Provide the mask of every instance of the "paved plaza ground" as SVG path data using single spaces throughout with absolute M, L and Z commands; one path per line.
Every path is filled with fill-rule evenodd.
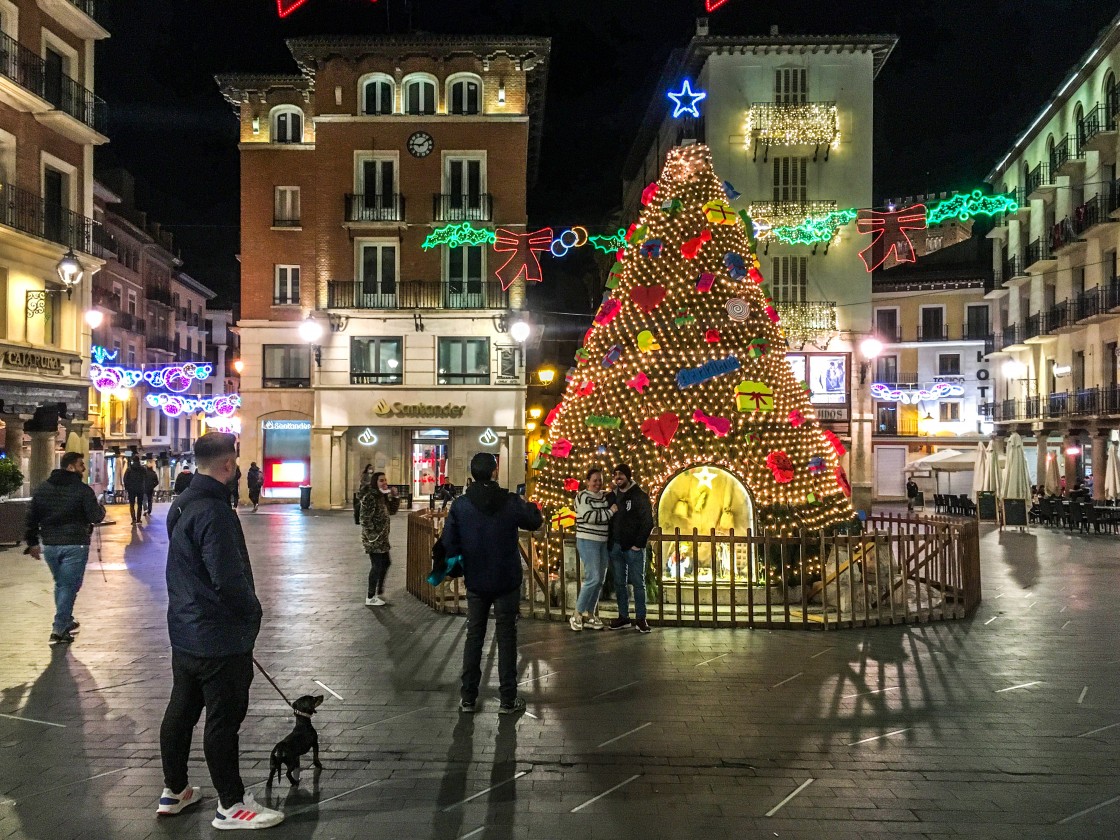
M 498 718 L 495 668 L 490 667 L 478 715 L 457 713 L 457 678 L 465 629 L 464 619 L 434 614 L 404 593 L 404 515 L 393 519 L 394 557 L 386 608 L 364 607 L 366 560 L 350 513 L 305 512 L 288 506 L 241 512 L 266 615 L 256 654 L 290 695 L 325 692 L 327 700 L 317 718 L 326 769 L 297 789 L 264 787 L 270 748 L 290 729 L 292 719 L 269 684 L 258 676 L 242 738 L 242 771 L 260 799 L 283 807 L 289 818 L 269 836 L 292 838 L 556 838 L 813 838 L 1114 838 L 1120 836 L 1120 661 L 1116 629 L 1120 539 L 1037 530 L 1026 535 L 982 529 L 984 601 L 973 620 L 954 623 L 835 632 L 655 628 L 654 633 L 569 631 L 563 624 L 520 621 L 520 673 L 529 715 Z M 149 527 L 130 529 L 124 507 L 111 510 L 118 522 L 104 529 L 103 565 L 92 558 L 76 611 L 83 629 L 75 645 L 50 649 L 51 583 L 47 568 L 14 550 L 0 551 L 0 838 L 169 838 L 211 836 L 214 798 L 197 739 L 191 773 L 207 801 L 180 817 L 157 821 L 153 811 L 162 786 L 157 733 L 171 683 L 166 628 L 164 504 Z

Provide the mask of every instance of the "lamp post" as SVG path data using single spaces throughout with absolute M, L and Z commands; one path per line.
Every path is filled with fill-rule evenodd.
M 72 295 L 73 289 L 83 279 L 84 273 L 83 267 L 71 248 L 66 253 L 60 260 L 56 266 L 56 270 L 61 281 L 66 288 L 68 300 Z
M 882 342 L 873 336 L 867 336 L 858 344 L 858 353 L 862 357 L 859 363 L 859 383 L 852 408 L 852 450 L 850 462 L 850 482 L 852 489 L 852 505 L 856 510 L 871 511 L 873 491 L 870 454 L 872 439 L 871 432 L 874 422 L 869 381 L 872 365 L 883 349 Z
M 318 343 L 323 334 L 323 326 L 309 314 L 300 324 L 299 329 L 299 334 L 303 341 L 308 343 L 315 359 L 316 367 L 321 368 L 321 347 Z

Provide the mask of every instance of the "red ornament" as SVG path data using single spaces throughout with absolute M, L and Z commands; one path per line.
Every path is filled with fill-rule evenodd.
M 595 386 L 594 381 L 587 381 L 577 386 L 576 391 L 576 396 L 587 396 L 591 394 Z
M 712 236 L 709 230 L 705 229 L 698 237 L 687 241 L 681 245 L 680 249 L 683 256 L 687 259 L 694 259 L 698 254 L 703 244 L 711 240 Z
M 570 492 L 577 492 L 580 488 L 580 481 L 575 478 L 565 478 L 563 484 L 565 491 Z
M 715 275 L 708 272 L 704 272 L 699 275 L 696 282 L 696 287 L 699 292 L 709 292 L 712 288 L 716 279 Z
M 559 439 L 552 444 L 551 453 L 554 457 L 561 458 L 566 458 L 570 455 L 572 447 L 571 441 L 564 439 Z
M 640 426 L 642 434 L 660 446 L 668 447 L 674 437 L 679 425 L 679 417 L 673 412 L 664 412 L 659 417 L 646 419 Z
M 852 496 L 852 491 L 850 483 L 843 468 L 839 466 L 834 468 L 834 474 L 841 491 L 849 498 Z
M 705 341 L 712 344 L 720 342 L 721 338 L 719 330 L 714 328 L 706 330 L 705 337 Z
M 587 345 L 590 340 L 592 336 L 594 331 L 594 327 L 590 327 L 586 332 L 581 343 L 581 347 Z
M 655 199 L 659 188 L 656 182 L 651 182 L 643 191 L 641 197 L 641 202 L 643 206 L 648 205 Z
M 885 213 L 873 210 L 859 210 L 857 217 L 857 231 L 872 235 L 872 243 L 859 253 L 865 264 L 867 271 L 871 272 L 880 266 L 893 254 L 898 263 L 916 262 L 917 255 L 906 231 L 926 229 L 927 207 L 921 203 L 904 209 Z
M 543 422 L 543 425 L 550 426 L 555 422 L 562 410 L 563 404 L 558 404 L 551 409 Z
M 702 424 L 710 431 L 714 433 L 717 437 L 723 437 L 727 435 L 731 427 L 731 423 L 729 419 L 722 417 L 715 417 L 709 416 L 699 410 L 695 410 L 693 416 L 693 420 Z
M 596 325 L 605 325 L 610 323 L 618 314 L 621 310 L 622 304 L 620 300 L 616 298 L 611 298 L 602 303 L 596 315 L 593 320 Z
M 748 269 L 748 276 L 755 284 L 762 284 L 764 280 L 763 276 L 757 268 L 751 267 L 753 268 Z
M 842 456 L 846 453 L 846 449 L 839 437 L 831 429 L 825 429 L 821 431 L 825 438 L 832 446 L 837 456 Z
M 650 314 L 666 297 L 667 291 L 663 286 L 657 285 L 649 286 L 637 286 L 630 289 L 629 295 L 633 303 L 643 310 L 646 314 Z
M 649 385 L 649 377 L 643 372 L 639 372 L 633 379 L 629 380 L 626 384 L 635 390 L 640 394 L 644 394 L 644 388 Z
M 520 233 L 498 228 L 496 232 L 496 240 L 493 248 L 498 253 L 512 253 L 505 263 L 495 271 L 504 291 L 509 289 L 517 278 L 523 275 L 526 282 L 542 282 L 542 275 L 538 255 L 549 249 L 553 238 L 553 228 L 545 228 L 532 232 Z
M 794 476 L 794 470 L 793 465 L 787 454 L 783 451 L 773 451 L 768 454 L 765 462 L 768 469 L 770 469 L 777 483 L 788 483 L 792 481 Z
M 799 427 L 805 423 L 806 419 L 802 413 L 798 409 L 794 409 L 789 412 L 788 419 L 792 426 Z

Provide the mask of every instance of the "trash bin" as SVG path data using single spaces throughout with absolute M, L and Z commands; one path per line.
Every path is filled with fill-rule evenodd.
M 300 488 L 300 508 L 306 510 L 311 508 L 311 485 L 302 485 Z

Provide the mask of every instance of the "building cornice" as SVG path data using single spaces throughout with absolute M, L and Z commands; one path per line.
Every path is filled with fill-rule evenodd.
M 437 123 L 454 125 L 460 123 L 487 123 L 494 122 L 525 123 L 529 121 L 529 116 L 522 114 L 502 114 L 456 115 L 440 114 L 419 116 L 413 115 L 364 115 L 342 114 L 323 114 L 314 117 L 312 122 L 342 123 Z

